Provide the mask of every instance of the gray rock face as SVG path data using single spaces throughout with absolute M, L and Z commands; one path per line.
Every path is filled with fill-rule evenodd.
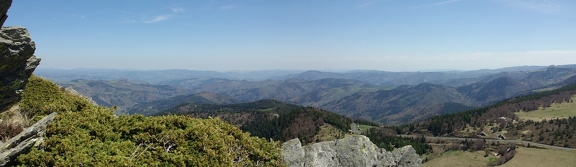
M 340 166 L 345 167 L 380 167 L 399 166 L 406 167 L 421 166 L 422 161 L 414 149 L 410 146 L 403 147 L 390 152 L 379 148 L 366 137 L 361 135 L 353 136 L 338 140 L 322 142 L 302 147 L 299 139 L 293 139 L 282 144 L 282 151 L 284 164 L 289 167 L 336 167 Z
M 3 26 L 3 25 L 7 18 L 8 17 L 7 12 L 12 3 L 12 0 L 0 0 L 0 27 Z
M 4 111 L 21 99 L 21 94 L 30 76 L 40 62 L 40 59 L 33 55 L 35 51 L 35 44 L 31 39 L 27 29 L 20 27 L 1 27 L 0 34 L 0 107 L 0 111 Z M 7 17 L 6 13 L 12 2 L 11 0 L 0 0 L 0 23 L 4 23 L 5 18 Z
M 43 118 L 37 122 L 33 125 L 23 130 L 21 133 L 7 141 L 7 142 L 0 145 L 0 167 L 7 166 L 17 158 L 21 154 L 29 152 L 33 146 L 38 144 L 43 141 L 42 135 L 45 131 L 46 127 L 55 117 L 58 113 L 53 113 Z

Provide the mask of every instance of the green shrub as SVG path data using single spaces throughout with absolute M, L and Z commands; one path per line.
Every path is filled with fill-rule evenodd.
M 83 110 L 84 109 L 97 108 L 98 106 L 93 105 L 86 99 L 79 96 L 67 94 L 62 91 L 57 85 L 52 82 L 46 80 L 35 76 L 31 76 L 26 86 L 22 99 L 19 103 L 21 110 L 27 114 L 32 117 L 36 116 L 35 119 L 39 119 L 43 116 L 49 114 L 53 112 L 61 112 L 70 111 L 74 112 Z
M 110 108 L 95 106 L 84 99 L 60 92 L 56 85 L 43 79 L 35 78 L 30 81 L 29 86 L 36 89 L 27 89 L 27 100 L 38 100 L 25 102 L 28 110 L 41 115 L 55 111 L 60 113 L 49 126 L 45 134 L 45 142 L 29 153 L 18 157 L 18 165 L 25 166 L 254 166 L 258 165 L 267 166 L 281 166 L 279 144 L 261 138 L 253 137 L 234 126 L 217 119 L 201 119 L 184 116 L 173 116 L 145 117 L 140 115 L 126 116 L 115 116 Z M 45 93 L 50 93 L 50 95 L 41 96 Z

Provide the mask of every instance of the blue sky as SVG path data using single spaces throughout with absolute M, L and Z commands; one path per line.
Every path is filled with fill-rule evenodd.
M 394 0 L 297 0 L 285 1 L 255 0 L 233 1 L 220 0 L 204 1 L 164 0 L 24 0 L 13 2 L 5 26 L 17 25 L 28 28 L 37 45 L 36 55 L 42 58 L 41 68 L 181 69 L 225 71 L 230 70 L 257 70 L 280 69 L 308 70 L 363 69 L 393 71 L 410 71 L 444 69 L 471 70 L 524 65 L 547 65 L 576 64 L 576 0 Z

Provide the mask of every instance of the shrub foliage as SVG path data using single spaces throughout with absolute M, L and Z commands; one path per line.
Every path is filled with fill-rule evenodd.
M 27 87 L 25 98 L 21 101 L 23 108 L 35 115 L 42 115 L 53 112 L 60 112 L 54 121 L 49 125 L 45 134 L 45 142 L 28 154 L 22 155 L 18 158 L 19 165 L 26 166 L 258 166 L 280 166 L 280 150 L 277 143 L 268 141 L 261 138 L 253 137 L 234 126 L 218 119 L 203 119 L 174 115 L 151 117 L 145 117 L 140 115 L 124 116 L 115 116 L 112 109 L 90 104 L 86 99 L 64 93 L 53 83 L 36 77 L 32 77 Z

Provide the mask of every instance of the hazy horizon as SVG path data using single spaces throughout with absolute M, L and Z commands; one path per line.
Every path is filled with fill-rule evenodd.
M 339 72 L 362 71 L 371 71 L 394 72 L 439 72 L 462 71 L 468 71 L 491 70 L 495 70 L 508 68 L 523 67 L 544 67 L 557 66 L 572 65 L 576 64 L 559 64 L 557 65 L 544 65 L 546 66 L 529 65 L 515 66 L 496 68 L 488 68 L 467 70 L 445 69 L 431 69 L 412 71 L 394 71 L 386 70 L 364 69 L 274 69 L 252 70 L 208 70 L 186 69 L 169 68 L 165 69 L 144 69 L 122 68 L 84 68 L 80 67 L 76 68 L 62 68 L 42 67 L 40 66 L 36 69 L 45 70 L 109 70 L 130 71 L 162 71 L 177 70 L 200 71 L 210 71 L 226 73 L 227 72 L 237 72 L 241 73 L 246 72 L 269 72 L 273 71 L 292 72 L 300 73 L 301 72 L 311 71 L 332 72 Z
M 526 65 L 545 66 L 563 64 L 576 64 L 576 12 L 576 1 L 566 0 L 435 0 L 413 1 L 362 0 L 352 1 L 260 1 L 256 0 L 240 1 L 221 0 L 199 1 L 168 0 L 164 1 L 145 1 L 130 0 L 120 1 L 28 0 L 13 2 L 5 26 L 22 26 L 28 28 L 37 48 L 35 55 L 43 59 L 39 68 L 100 68 L 148 70 L 159 69 L 176 69 L 226 71 L 256 71 L 272 69 L 301 70 L 364 70 L 395 71 L 468 70 L 491 69 Z

